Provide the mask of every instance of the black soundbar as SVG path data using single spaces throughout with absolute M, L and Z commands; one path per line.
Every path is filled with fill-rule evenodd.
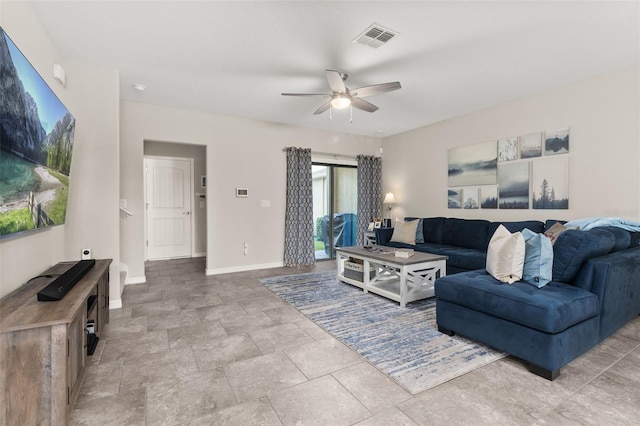
M 74 266 L 59 276 L 39 292 L 37 294 L 37 301 L 57 301 L 62 299 L 73 287 L 76 283 L 82 279 L 95 264 L 95 259 L 78 261 Z

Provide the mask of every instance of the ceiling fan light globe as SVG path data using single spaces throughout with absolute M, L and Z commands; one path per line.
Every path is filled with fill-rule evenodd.
M 331 101 L 331 106 L 336 109 L 342 109 L 346 108 L 351 105 L 351 101 L 350 99 L 346 97 L 338 96 L 339 97 L 334 97 Z

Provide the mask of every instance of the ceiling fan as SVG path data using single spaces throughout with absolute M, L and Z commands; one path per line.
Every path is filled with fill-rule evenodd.
M 348 74 L 334 70 L 326 70 L 326 77 L 332 92 L 331 94 L 291 93 L 282 93 L 283 96 L 318 96 L 330 98 L 317 109 L 314 113 L 316 115 L 321 114 L 331 108 L 342 109 L 350 106 L 368 112 L 375 112 L 379 107 L 361 98 L 369 96 L 380 94 L 399 89 L 402 87 L 399 81 L 366 86 L 351 90 L 345 86 L 345 82 L 348 78 Z

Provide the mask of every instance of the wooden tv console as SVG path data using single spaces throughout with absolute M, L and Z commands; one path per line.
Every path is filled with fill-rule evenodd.
M 86 347 L 87 337 L 86 327 L 88 319 L 94 321 L 97 336 L 109 321 L 109 268 L 112 259 L 96 260 L 95 266 L 59 301 L 37 302 L 37 292 L 56 278 L 36 278 L 17 289 L 0 300 L 0 425 L 28 424 L 63 425 L 68 423 L 69 415 L 83 383 L 87 353 Z M 58 275 L 69 269 L 76 262 L 62 262 L 45 271 L 42 275 Z

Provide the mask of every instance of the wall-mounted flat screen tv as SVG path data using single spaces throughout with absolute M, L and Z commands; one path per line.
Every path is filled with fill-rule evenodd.
M 14 234 L 61 224 L 65 222 L 75 124 L 74 118 L 0 26 L 0 238 Z

